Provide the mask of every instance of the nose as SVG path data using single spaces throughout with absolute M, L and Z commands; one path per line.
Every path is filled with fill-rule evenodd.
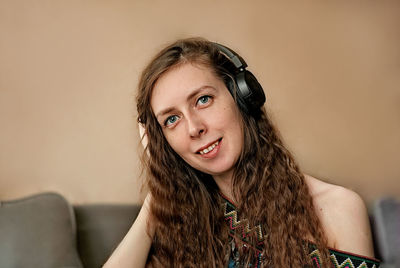
M 191 114 L 190 117 L 187 117 L 188 128 L 188 132 L 191 138 L 196 138 L 200 136 L 206 132 L 206 128 L 204 122 L 201 118 L 196 115 Z

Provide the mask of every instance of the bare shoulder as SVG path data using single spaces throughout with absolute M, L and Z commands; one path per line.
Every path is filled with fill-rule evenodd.
M 364 203 L 360 196 L 355 192 L 344 187 L 337 185 L 331 184 L 315 178 L 309 175 L 304 174 L 306 181 L 307 186 L 309 187 L 310 193 L 313 198 L 315 204 L 326 207 L 328 206 L 332 206 L 332 209 L 336 208 L 341 205 L 348 209 L 353 208 L 365 208 Z
M 367 210 L 362 198 L 355 192 L 344 187 L 324 182 L 313 177 L 305 174 L 305 179 L 310 191 L 317 214 L 320 219 L 328 240 L 328 246 L 338 249 L 366 256 L 373 257 L 373 250 L 371 233 Z

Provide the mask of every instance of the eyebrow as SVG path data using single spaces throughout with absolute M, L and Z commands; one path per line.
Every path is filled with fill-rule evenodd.
M 203 86 L 202 86 L 196 89 L 191 93 L 187 96 L 186 101 L 189 101 L 191 99 L 200 92 L 207 88 L 209 88 L 215 91 L 216 89 L 214 87 L 207 85 Z M 157 119 L 160 116 L 162 116 L 169 113 L 175 109 L 175 107 L 169 107 L 160 111 L 156 116 Z

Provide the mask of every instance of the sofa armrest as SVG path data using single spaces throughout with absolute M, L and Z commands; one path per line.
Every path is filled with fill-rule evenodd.
M 382 261 L 381 267 L 400 267 L 400 201 L 393 198 L 382 198 L 375 201 L 372 209 L 371 220 L 374 239 L 377 255 Z

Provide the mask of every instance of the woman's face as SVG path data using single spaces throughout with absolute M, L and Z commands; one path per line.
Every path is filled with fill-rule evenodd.
M 243 134 L 240 117 L 240 113 L 234 100 L 223 82 L 208 68 L 197 64 L 186 63 L 169 70 L 159 78 L 154 87 L 151 99 L 151 106 L 156 117 L 163 130 L 166 139 L 175 152 L 194 168 L 211 175 L 215 178 L 230 178 L 243 146 Z

